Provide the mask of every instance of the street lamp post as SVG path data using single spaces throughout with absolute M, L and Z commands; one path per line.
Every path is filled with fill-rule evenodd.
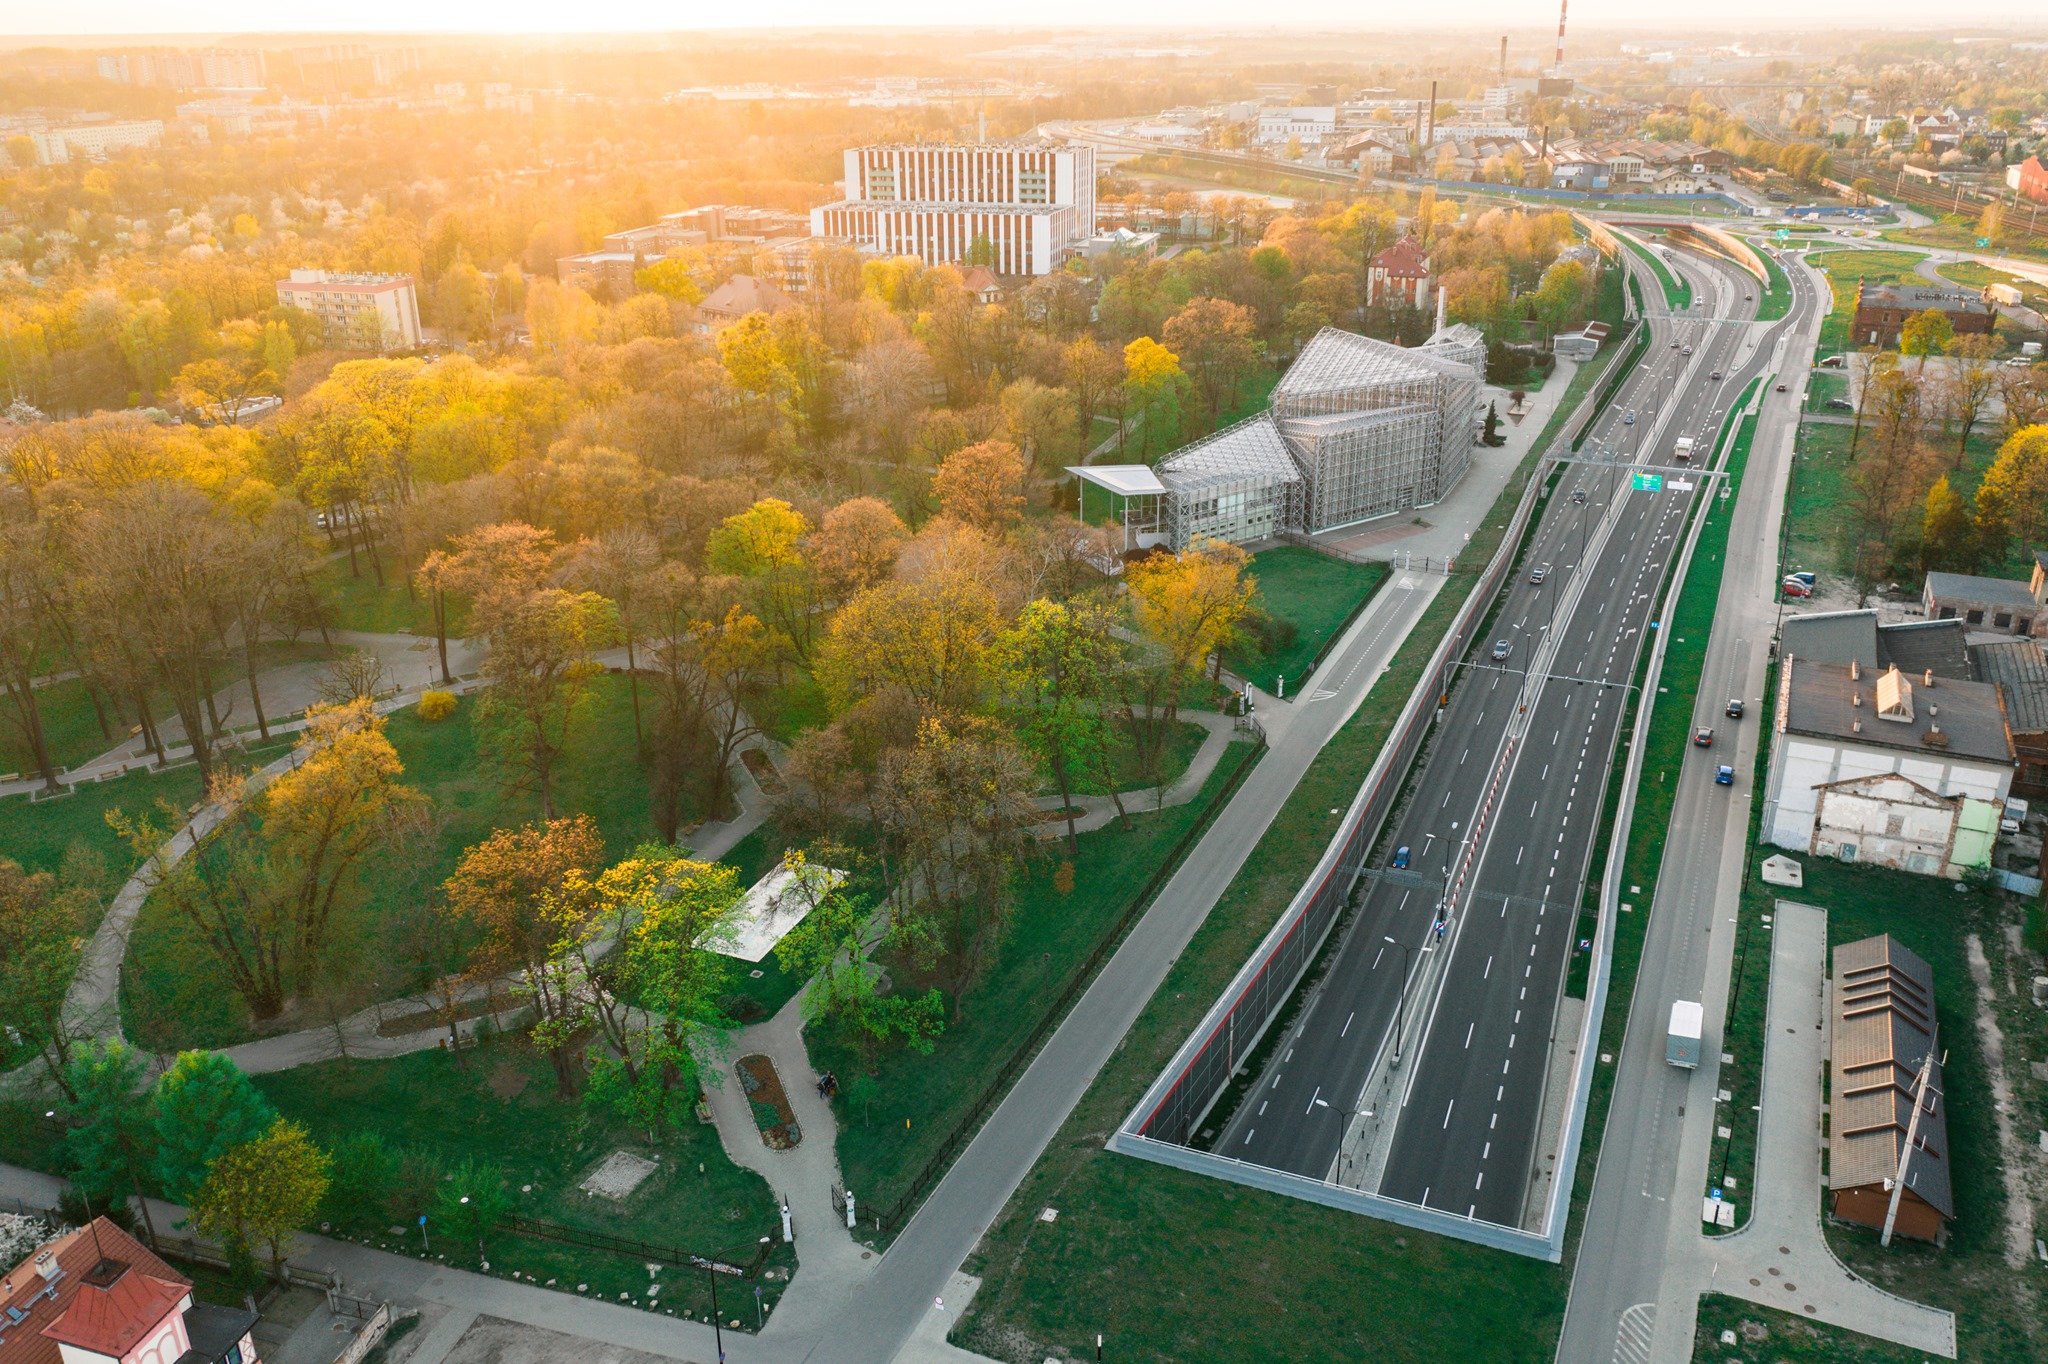
M 1405 997 L 1409 982 L 1410 966 L 1412 956 L 1410 947 L 1388 935 L 1383 935 L 1386 942 L 1401 948 L 1404 963 L 1400 991 L 1397 997 L 1397 1009 L 1395 1042 L 1391 1065 L 1396 1068 L 1400 1065 L 1402 1054 L 1402 1040 L 1405 1006 Z

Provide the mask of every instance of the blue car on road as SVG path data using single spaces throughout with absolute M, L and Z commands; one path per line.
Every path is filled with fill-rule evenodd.
M 1395 850 L 1391 863 L 1392 869 L 1407 869 L 1410 864 L 1410 848 L 1403 844 Z
M 1716 784 L 1732 786 L 1734 782 L 1734 770 L 1732 766 L 1726 765 L 1720 765 L 1716 768 L 1714 780 Z

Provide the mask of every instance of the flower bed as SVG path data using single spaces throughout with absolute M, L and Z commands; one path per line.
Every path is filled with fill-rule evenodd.
M 740 1058 L 734 1065 L 764 1145 L 776 1150 L 788 1150 L 799 1144 L 801 1133 L 778 1074 L 770 1058 L 759 1053 Z

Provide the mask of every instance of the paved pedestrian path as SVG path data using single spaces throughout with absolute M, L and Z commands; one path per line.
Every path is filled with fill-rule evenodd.
M 1947 1358 L 1956 1357 L 1954 1315 L 1891 1295 L 1851 1273 L 1828 1248 L 1822 1226 L 1821 1119 L 1822 1076 L 1829 1049 L 1826 914 L 1818 908 L 1781 900 L 1775 904 L 1761 1116 L 1750 1221 L 1742 1230 L 1722 1238 L 1697 1237 L 1693 1292 L 1710 1289 Z M 1691 1358 L 1691 1340 L 1672 1341 L 1668 1353 L 1674 1359 Z

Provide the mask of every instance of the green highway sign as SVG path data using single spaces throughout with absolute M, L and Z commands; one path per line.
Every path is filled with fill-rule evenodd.
M 1632 477 L 1632 488 L 1638 491 L 1657 492 L 1662 490 L 1663 482 L 1661 475 L 1652 473 L 1634 473 Z
M 1990 239 L 1981 237 L 1975 240 L 1977 248 L 1988 248 L 1991 244 Z
M 1779 241 L 1783 241 L 1789 239 L 1789 229 L 1781 228 L 1776 230 L 1775 235 Z

